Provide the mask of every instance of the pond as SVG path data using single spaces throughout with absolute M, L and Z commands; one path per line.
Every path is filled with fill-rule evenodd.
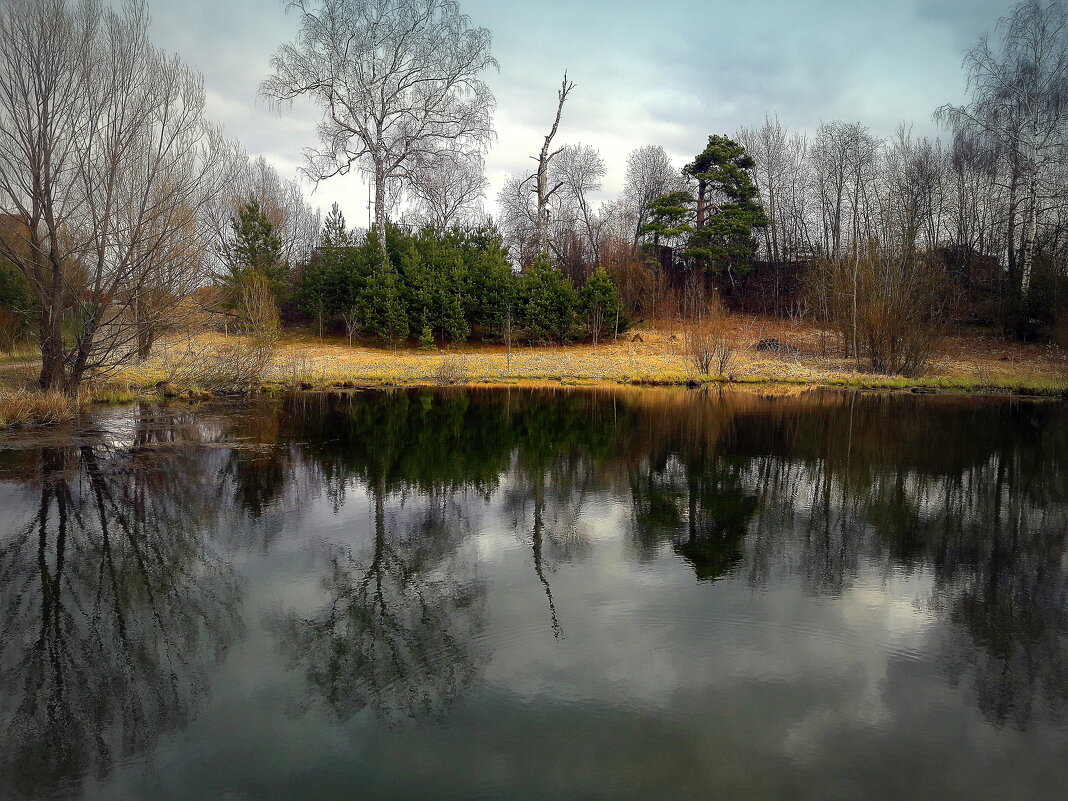
M 778 396 L 686 390 L 544 390 L 517 388 L 486 390 L 428 389 L 301 395 L 282 400 L 190 407 L 145 405 L 96 411 L 69 431 L 0 438 L 0 799 L 129 799 L 422 799 L 1063 799 L 1068 780 L 1068 404 L 996 398 L 803 392 Z

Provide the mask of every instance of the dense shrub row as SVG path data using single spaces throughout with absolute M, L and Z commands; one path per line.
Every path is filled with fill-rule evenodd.
M 388 227 L 385 259 L 377 238 L 370 234 L 360 241 L 328 219 L 322 245 L 295 281 L 295 305 L 321 328 L 342 326 L 349 336 L 371 335 L 393 344 L 415 339 L 428 348 L 439 342 L 460 343 L 472 338 L 490 341 L 564 342 L 580 338 L 596 340 L 623 330 L 626 324 L 613 281 L 603 269 L 595 270 L 581 287 L 576 287 L 547 256 L 540 257 L 524 272 L 515 272 L 499 233 L 492 227 L 414 232 L 398 226 Z

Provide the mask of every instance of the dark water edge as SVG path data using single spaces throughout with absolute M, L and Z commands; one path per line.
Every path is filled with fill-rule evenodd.
M 67 432 L 0 435 L 0 799 L 553 798 L 1063 798 L 1068 784 L 1068 403 L 978 396 L 925 396 L 813 391 L 780 397 L 712 390 L 423 389 L 304 395 L 245 403 L 101 409 Z

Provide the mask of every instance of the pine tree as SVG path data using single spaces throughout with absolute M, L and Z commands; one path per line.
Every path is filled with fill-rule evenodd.
M 537 257 L 522 277 L 522 291 L 523 325 L 528 338 L 534 341 L 552 341 L 563 342 L 573 337 L 576 325 L 576 313 L 578 305 L 578 297 L 570 281 L 545 253 Z
M 367 285 L 365 307 L 367 329 L 394 347 L 407 338 L 409 327 L 407 312 L 402 293 L 402 285 L 397 270 L 389 260 L 382 260 L 373 272 Z
M 519 280 L 508 258 L 507 250 L 497 229 L 491 226 L 484 226 L 464 233 L 460 246 L 468 273 L 468 316 L 472 323 L 480 327 L 483 337 L 494 336 L 506 338 L 506 329 L 515 321 Z
M 231 220 L 233 238 L 224 252 L 229 272 L 222 280 L 232 291 L 237 291 L 246 276 L 256 273 L 266 278 L 277 300 L 283 296 L 288 275 L 288 266 L 282 258 L 282 247 L 280 239 L 274 233 L 273 226 L 257 200 L 251 199 L 238 209 L 238 215 Z
M 419 339 L 420 347 L 424 350 L 435 350 L 435 343 L 432 331 L 429 324 L 424 324 Z
M 757 246 L 752 229 L 766 226 L 768 221 L 758 200 L 758 190 L 750 174 L 755 162 L 743 146 L 725 136 L 714 135 L 709 137 L 707 147 L 683 171 L 697 180 L 698 188 L 693 229 L 683 254 L 716 271 L 727 269 L 747 270 Z
M 441 326 L 443 334 L 450 342 L 459 343 L 466 341 L 470 333 L 465 311 L 465 287 L 466 271 L 462 257 L 454 250 L 442 254 L 443 260 L 437 272 L 438 282 L 438 291 Z
M 619 301 L 614 283 L 605 269 L 601 266 L 591 274 L 579 293 L 581 310 L 586 319 L 586 325 L 594 344 L 597 344 L 601 336 L 610 334 L 615 330 L 619 320 Z
M 324 222 L 320 237 L 320 243 L 309 264 L 304 267 L 296 289 L 296 300 L 303 311 L 316 319 L 321 337 L 324 317 L 339 314 L 345 322 L 350 338 L 358 326 L 360 299 L 364 293 L 367 278 L 371 272 L 363 264 L 366 256 L 357 245 L 354 235 L 347 227 L 346 220 L 335 202 Z
M 421 331 L 426 327 L 431 327 L 431 340 L 433 339 L 431 322 L 435 299 L 435 290 L 433 278 L 413 241 L 401 257 L 401 273 L 403 277 L 405 298 L 409 316 L 409 326 L 412 331 Z
M 347 227 L 346 219 L 340 210 L 336 202 L 332 204 L 331 209 L 324 221 L 323 228 L 320 239 L 322 249 L 348 247 L 356 244 L 352 234 Z
M 297 300 L 301 309 L 316 320 L 319 336 L 323 335 L 323 319 L 329 314 L 334 298 L 334 265 L 322 258 L 313 257 L 312 261 L 304 267 L 297 290 Z

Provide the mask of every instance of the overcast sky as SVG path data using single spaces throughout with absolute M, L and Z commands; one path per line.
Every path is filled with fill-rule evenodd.
M 901 120 L 911 121 L 917 134 L 938 133 L 930 115 L 939 104 L 964 100 L 962 52 L 1011 8 L 1011 0 L 658 0 L 539 0 L 516 4 L 505 0 L 460 0 L 473 24 L 491 29 L 500 72 L 486 76 L 497 97 L 497 143 L 487 158 L 490 204 L 508 174 L 528 171 L 554 113 L 555 93 L 565 68 L 577 85 L 566 105 L 558 142 L 581 142 L 599 148 L 608 167 L 603 196 L 611 197 L 622 187 L 627 152 L 643 144 L 661 144 L 680 166 L 701 150 L 708 135 L 759 123 L 766 112 L 777 114 L 787 128 L 813 131 L 820 122 L 835 119 L 864 122 L 880 135 L 890 135 Z M 280 0 L 151 0 L 154 40 L 205 74 L 210 114 L 253 155 L 263 154 L 287 177 L 296 176 L 304 148 L 315 143 L 316 108 L 307 104 L 277 113 L 255 96 L 272 52 L 295 34 L 297 19 Z M 366 224 L 367 189 L 357 177 L 324 181 L 309 199 L 324 211 L 336 200 L 352 224 Z

